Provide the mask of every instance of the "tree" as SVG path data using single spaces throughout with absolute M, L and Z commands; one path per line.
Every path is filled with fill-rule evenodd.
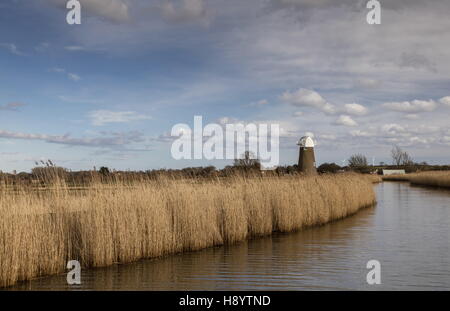
M 413 162 L 412 158 L 407 152 L 402 150 L 399 146 L 394 146 L 392 150 L 391 151 L 391 155 L 393 160 L 393 164 L 397 166 L 404 166 L 413 164 Z
M 237 159 L 234 160 L 234 167 L 245 168 L 251 168 L 260 169 L 261 167 L 260 160 L 256 158 L 254 154 L 253 153 L 249 151 L 245 151 L 241 158 Z
M 366 157 L 364 155 L 360 154 L 354 154 L 356 155 L 352 155 L 348 160 L 349 164 L 350 167 L 355 168 L 359 168 L 368 166 L 368 162 Z
M 341 171 L 341 167 L 335 163 L 324 163 L 320 165 L 317 170 L 322 173 L 337 173 L 340 169 Z
M 102 166 L 101 168 L 100 166 L 99 172 L 101 175 L 106 176 L 110 174 L 110 169 L 109 171 L 108 167 L 106 167 Z

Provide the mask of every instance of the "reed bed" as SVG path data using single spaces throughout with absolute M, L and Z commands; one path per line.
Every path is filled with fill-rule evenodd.
M 381 183 L 383 180 L 380 175 L 374 174 L 363 174 L 365 175 L 361 175 L 366 178 L 370 181 L 370 182 L 375 184 L 377 183 Z
M 425 172 L 411 175 L 409 179 L 412 185 L 413 184 L 419 185 L 430 186 L 435 187 L 450 188 L 450 171 L 437 171 L 435 172 Z
M 41 276 L 65 272 L 65 266 L 69 260 L 79 260 L 83 268 L 107 266 L 117 263 L 128 263 L 144 258 L 152 258 L 180 252 L 199 250 L 208 247 L 234 243 L 246 239 L 278 232 L 289 232 L 343 218 L 375 203 L 375 196 L 372 184 L 368 179 L 355 174 L 307 177 L 300 176 L 277 178 L 233 178 L 200 182 L 193 180 L 174 180 L 142 181 L 130 184 L 96 184 L 86 188 L 71 191 L 63 184 L 50 185 L 47 191 L 33 191 L 27 188 L 12 191 L 0 190 L 0 286 L 8 286 L 22 280 L 27 280 Z
M 382 180 L 393 181 L 407 181 L 412 184 L 426 186 L 435 187 L 450 188 L 450 171 L 430 171 L 426 172 L 415 173 L 402 175 L 394 175 L 384 176 Z

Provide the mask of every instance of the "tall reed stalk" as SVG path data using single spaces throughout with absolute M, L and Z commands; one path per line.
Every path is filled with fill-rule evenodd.
M 10 190 L 0 189 L 0 286 L 8 286 L 20 281 L 46 275 L 64 272 L 68 260 L 80 260 L 83 267 L 97 267 L 155 257 L 181 252 L 198 250 L 212 246 L 234 243 L 246 239 L 269 234 L 275 231 L 288 232 L 315 225 L 319 225 L 351 215 L 360 209 L 375 204 L 375 195 L 370 180 L 357 175 L 339 175 L 335 176 L 252 178 L 228 178 L 210 181 L 188 180 L 175 180 L 141 181 L 133 183 L 123 183 L 115 182 L 94 184 L 84 189 L 69 190 L 62 182 L 51 185 L 44 191 L 36 191 L 29 188 Z
M 399 175 L 395 175 L 383 176 L 383 180 L 390 181 L 408 181 L 412 184 L 433 187 L 450 188 L 450 171 L 427 171 L 429 172 L 424 172 L 409 174 Z

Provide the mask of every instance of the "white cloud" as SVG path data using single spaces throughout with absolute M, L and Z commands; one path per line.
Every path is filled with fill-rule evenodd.
M 352 104 L 346 104 L 345 107 L 345 112 L 348 114 L 355 115 L 359 116 L 367 114 L 368 110 L 365 106 L 358 104 L 354 103 Z
M 303 136 L 308 136 L 312 138 L 316 137 L 315 136 L 313 132 L 305 132 L 305 135 Z
M 120 111 L 98 110 L 89 112 L 89 117 L 93 125 L 97 126 L 101 126 L 110 123 L 125 123 L 133 121 L 144 120 L 148 120 L 152 117 L 145 115 L 141 114 L 131 111 Z
M 82 79 L 81 78 L 79 75 L 72 73 L 68 73 L 68 78 L 76 82 Z
M 438 101 L 442 104 L 450 107 L 450 96 L 447 96 L 442 98 Z
M 290 92 L 288 91 L 284 92 L 281 96 L 281 100 L 292 105 L 300 107 L 305 106 L 312 107 L 320 110 L 327 114 L 334 114 L 337 110 L 335 106 L 329 103 L 327 103 L 325 99 L 318 93 L 312 90 L 300 88 L 300 89 L 294 92 Z
M 346 115 L 341 115 L 335 122 L 334 124 L 338 125 L 347 126 L 351 127 L 356 126 L 358 125 L 356 121 L 353 120 L 350 116 Z
M 325 99 L 318 93 L 314 91 L 306 89 L 300 89 L 292 93 L 287 91 L 281 97 L 284 101 L 297 106 L 302 106 L 321 107 L 325 105 L 326 103 Z
M 321 108 L 321 109 L 324 113 L 332 115 L 332 114 L 336 114 L 338 111 L 338 109 L 333 104 L 327 103 L 322 107 Z
M 388 102 L 383 104 L 383 106 L 390 110 L 401 112 L 415 113 L 420 112 L 429 112 L 434 110 L 437 106 L 436 102 L 432 100 L 424 101 L 426 100 L 412 100 L 414 101 L 394 102 Z
M 410 135 L 404 127 L 398 124 L 394 123 L 390 124 L 386 124 L 382 125 L 380 129 L 382 134 L 392 136 L 408 136 Z

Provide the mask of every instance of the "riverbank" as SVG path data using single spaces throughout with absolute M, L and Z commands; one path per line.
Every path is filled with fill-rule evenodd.
M 153 258 L 181 252 L 198 250 L 217 245 L 229 244 L 274 232 L 289 232 L 343 218 L 375 203 L 375 194 L 370 180 L 355 174 L 308 177 L 258 178 L 254 179 L 236 178 L 208 182 L 165 180 L 141 182 L 126 186 L 120 184 L 96 185 L 82 191 L 67 191 L 63 185 L 54 187 L 45 192 L 33 192 L 26 189 L 13 192 L 3 191 L 0 197 L 0 248 L 0 286 L 9 286 L 21 280 L 26 280 L 41 276 L 65 272 L 67 261 L 77 259 L 84 268 L 107 266 L 116 263 L 128 263 L 144 258 Z
M 383 180 L 390 181 L 406 181 L 412 184 L 425 186 L 445 188 L 450 188 L 450 171 L 434 171 L 432 172 L 424 172 L 409 174 L 401 175 L 397 175 L 383 176 Z

